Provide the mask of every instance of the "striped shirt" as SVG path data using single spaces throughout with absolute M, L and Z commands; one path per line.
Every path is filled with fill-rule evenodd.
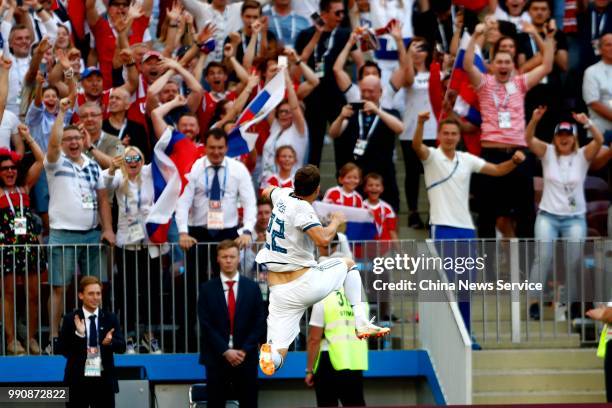
M 363 199 L 359 193 L 355 191 L 350 193 L 346 193 L 343 188 L 339 186 L 335 186 L 327 190 L 324 196 L 323 201 L 324 202 L 350 207 L 363 208 Z
M 294 188 L 294 181 L 292 176 L 287 179 L 283 179 L 279 174 L 272 174 L 266 179 L 262 182 L 261 187 L 262 190 L 269 186 L 279 187 L 284 188 Z
M 514 76 L 505 85 L 497 81 L 493 75 L 485 74 L 482 78 L 481 82 L 477 88 L 482 119 L 481 131 L 482 129 L 481 141 L 487 141 L 520 146 L 526 146 L 525 137 L 525 116 L 524 107 L 525 95 L 528 90 L 526 75 L 518 75 Z M 499 125 L 499 112 L 510 112 L 510 128 L 501 129 Z M 497 95 L 497 104 L 494 96 Z
M 79 166 L 62 153 L 59 159 L 53 163 L 48 162 L 46 156 L 44 162 L 48 182 L 50 199 L 49 204 L 49 219 L 51 229 L 59 229 L 85 231 L 98 227 L 98 190 L 105 189 L 99 165 L 82 154 L 83 163 Z

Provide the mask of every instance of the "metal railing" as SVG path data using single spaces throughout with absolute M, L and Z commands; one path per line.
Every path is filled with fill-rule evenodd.
M 118 314 L 125 337 L 132 337 L 136 343 L 150 334 L 155 337 L 164 353 L 199 352 L 201 331 L 197 319 L 197 294 L 199 285 L 215 275 L 214 246 L 201 243 L 186 253 L 173 244 L 163 257 L 151 258 L 146 246 L 136 250 L 98 245 L 28 246 L 0 246 L 1 311 L 0 316 L 0 355 L 14 354 L 16 344 L 9 338 L 16 336 L 29 354 L 42 353 L 51 336 L 56 334 L 60 316 L 76 308 L 78 303 L 78 279 L 70 270 L 97 275 L 104 282 L 103 307 Z M 560 309 L 582 315 L 590 304 L 609 300 L 612 287 L 610 260 L 612 240 L 594 239 L 577 242 L 557 241 L 551 248 L 550 271 L 544 281 L 546 290 L 534 296 L 525 290 L 450 290 L 458 301 L 469 301 L 471 305 L 470 328 L 475 340 L 484 345 L 490 342 L 549 342 L 551 338 L 586 343 L 596 341 L 598 327 L 589 320 L 571 315 L 564 320 Z M 351 242 L 349 248 L 360 267 L 371 312 L 381 324 L 392 326 L 392 337 L 371 342 L 372 349 L 411 349 L 419 346 L 419 302 L 448 302 L 447 289 L 435 291 L 380 288 L 384 284 L 400 284 L 405 281 L 432 279 L 431 271 L 422 267 L 412 272 L 403 262 L 405 257 L 426 261 L 433 255 L 422 250 L 422 242 L 407 240 L 392 242 Z M 521 283 L 543 268 L 542 253 L 551 247 L 535 241 L 474 240 L 437 243 L 439 256 L 457 259 L 466 255 L 484 258 L 485 267 L 477 272 L 459 273 L 459 263 L 450 269 L 444 267 L 449 283 L 468 275 L 473 283 L 495 283 L 498 279 L 508 283 Z M 266 271 L 253 261 L 261 243 L 241 252 L 241 274 L 259 282 L 263 295 L 267 299 Z M 309 316 L 307 312 L 302 322 L 302 333 L 292 347 L 296 350 L 305 350 Z M 541 312 L 537 321 L 530 318 L 530 303 L 538 303 Z
M 52 245 L 6 246 L 0 253 L 0 279 L 3 283 L 1 291 L 3 301 L 0 305 L 0 355 L 20 354 L 11 338 L 16 338 L 25 350 L 25 354 L 44 354 L 59 331 L 62 316 L 78 307 L 78 282 L 81 276 L 89 274 L 97 276 L 103 283 L 103 308 L 117 313 L 125 338 L 133 338 L 137 352 L 147 352 L 146 348 L 141 346 L 144 337 L 154 337 L 163 353 L 199 352 L 201 335 L 197 315 L 197 297 L 200 284 L 219 274 L 215 259 L 215 245 L 202 243 L 185 252 L 175 244 L 169 244 L 169 251 L 160 257 L 149 257 L 147 245 L 136 248 L 113 248 L 103 245 Z M 388 305 L 383 298 L 373 293 L 369 299 L 370 311 L 382 324 L 396 327 L 398 332 L 388 339 L 371 340 L 370 349 L 416 348 L 416 304 L 409 310 L 404 303 L 400 306 Z M 240 273 L 258 282 L 265 302 L 268 296 L 267 272 L 255 263 L 255 255 L 264 243 L 259 243 L 241 251 Z M 375 242 L 350 243 L 364 271 L 368 262 L 363 256 L 380 254 L 388 246 Z M 308 332 L 309 311 L 301 321 L 301 333 L 290 349 L 305 351 Z M 26 251 L 36 256 L 26 257 L 25 265 L 19 265 L 18 257 Z M 18 268 L 17 279 L 11 272 Z M 31 346 L 30 339 L 34 339 L 37 347 Z M 162 247 L 155 245 L 155 250 L 160 251 Z M 368 275 L 363 271 L 364 281 Z
M 449 290 L 446 294 L 447 302 L 419 302 L 420 330 L 421 347 L 427 350 L 442 390 L 446 404 L 472 404 L 472 342 L 468 331 L 461 316 L 454 293 Z M 419 244 L 423 253 L 435 253 L 436 250 L 432 242 Z M 444 282 L 449 282 L 443 270 L 437 270 L 437 278 Z

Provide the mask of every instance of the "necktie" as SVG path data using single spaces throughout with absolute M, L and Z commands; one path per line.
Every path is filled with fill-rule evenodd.
M 95 315 L 90 315 L 92 316 L 89 316 L 90 321 L 89 334 L 88 346 L 91 347 L 98 347 L 97 336 L 97 329 L 95 321 L 96 317 Z
M 219 181 L 218 172 L 221 166 L 213 166 L 214 171 L 214 175 L 212 183 L 210 192 L 209 201 L 217 201 L 220 205 L 221 195 L 221 190 Z M 209 235 L 214 239 L 220 230 L 217 229 L 208 228 Z M 221 207 L 215 207 L 217 211 L 221 211 Z M 210 212 L 210 206 L 209 209 Z
M 219 181 L 218 172 L 220 168 L 220 166 L 213 166 L 214 171 L 214 175 L 211 187 L 210 193 L 210 197 L 209 199 L 213 201 L 220 201 L 221 197 L 221 190 Z
M 234 325 L 234 321 L 236 302 L 234 293 L 233 286 L 237 281 L 230 280 L 225 283 L 228 285 L 228 296 L 227 300 L 228 304 L 228 311 L 230 323 L 230 334 L 234 335 L 233 334 Z

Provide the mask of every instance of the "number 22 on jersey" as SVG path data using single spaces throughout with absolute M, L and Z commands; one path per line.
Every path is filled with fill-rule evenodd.
M 267 228 L 267 232 L 269 233 L 270 241 L 272 242 L 266 242 L 265 247 L 270 250 L 281 253 L 286 254 L 287 250 L 281 246 L 277 244 L 277 239 L 285 239 L 285 224 L 283 220 L 276 218 L 276 214 L 272 214 Z

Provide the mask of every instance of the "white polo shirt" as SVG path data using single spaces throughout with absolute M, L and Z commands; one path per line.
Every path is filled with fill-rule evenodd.
M 469 191 L 471 175 L 480 171 L 487 162 L 483 159 L 466 152 L 456 151 L 455 156 L 452 161 L 438 148 L 429 147 L 429 157 L 423 161 L 424 173 L 424 178 L 430 204 L 430 224 L 460 228 L 475 229 L 469 209 Z M 436 183 L 434 187 L 428 188 Z
M 50 196 L 49 209 L 50 229 L 59 229 L 85 231 L 96 228 L 99 224 L 97 195 L 99 190 L 104 189 L 102 171 L 97 163 L 89 159 L 82 153 L 83 164 L 80 166 L 68 159 L 63 152 L 55 163 L 48 163 L 46 156 L 44 162 Z M 93 203 L 93 208 L 86 208 L 84 200 Z

